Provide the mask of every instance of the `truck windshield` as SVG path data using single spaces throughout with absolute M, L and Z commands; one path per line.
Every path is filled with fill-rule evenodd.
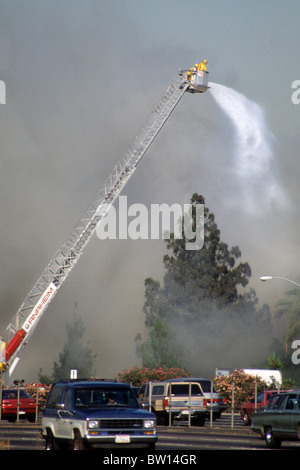
M 83 408 L 90 407 L 88 408 L 109 407 L 118 407 L 139 408 L 138 403 L 132 390 L 127 388 L 112 387 L 108 388 L 95 387 L 89 388 L 91 387 L 83 388 L 76 388 L 75 393 L 74 399 L 76 408 Z

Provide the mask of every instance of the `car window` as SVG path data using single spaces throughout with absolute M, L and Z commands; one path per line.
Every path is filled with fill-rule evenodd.
M 274 409 L 285 409 L 287 400 L 287 395 L 281 395 L 275 403 L 274 405 Z
M 171 387 L 171 395 L 178 396 L 187 396 L 191 393 L 192 396 L 202 396 L 202 393 L 200 388 L 198 384 L 191 384 L 191 388 L 188 384 L 172 384 Z
M 275 395 L 271 397 L 268 403 L 267 408 L 267 409 L 271 409 L 274 408 L 277 401 L 280 397 L 279 395 Z
M 261 393 L 257 395 L 257 403 L 261 403 L 262 402 L 264 397 L 264 393 Z
M 163 385 L 159 385 L 157 386 L 153 386 L 152 389 L 152 395 L 163 395 L 164 393 L 164 387 Z
M 295 394 L 289 394 L 287 398 L 286 404 L 285 408 L 288 410 L 292 410 L 297 408 L 297 395 Z
M 203 393 L 210 393 L 211 391 L 211 381 L 207 380 L 200 380 L 201 388 L 202 386 Z M 216 389 L 215 388 L 213 384 L 213 393 L 217 393 Z
M 52 388 L 49 394 L 49 396 L 47 402 L 47 407 L 50 408 L 55 408 L 56 404 L 61 403 L 62 394 L 63 390 L 63 387 L 57 385 Z
M 69 388 L 68 388 L 65 393 L 64 401 L 65 407 L 65 408 L 69 410 L 72 409 L 72 390 Z
M 108 388 L 102 387 L 80 387 L 75 388 L 74 395 L 74 402 L 76 408 L 88 408 L 111 407 L 120 407 L 139 408 L 139 406 L 134 393 L 130 388 L 124 388 L 112 387 Z
M 152 385 L 151 392 L 152 396 L 155 395 L 164 395 L 164 391 L 165 389 L 164 385 Z M 145 391 L 145 397 L 149 397 L 149 390 L 150 388 L 148 384 Z
M 13 390 L 4 390 L 6 389 L 2 390 L 2 399 L 16 399 L 18 398 L 18 394 L 17 389 Z M 31 398 L 30 396 L 25 390 L 21 389 L 19 392 L 20 394 L 20 398 Z

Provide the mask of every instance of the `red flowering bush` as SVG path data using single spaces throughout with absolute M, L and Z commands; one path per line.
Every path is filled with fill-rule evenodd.
M 37 384 L 27 384 L 23 387 L 32 398 L 36 399 L 37 393 L 38 393 L 38 401 L 39 409 L 42 410 L 45 406 L 46 400 L 51 387 L 50 385 L 39 385 L 37 388 Z
M 136 367 L 118 373 L 118 381 L 119 381 L 131 384 L 133 386 L 140 386 L 150 381 L 166 380 L 168 379 L 184 377 L 189 377 L 190 373 L 183 369 L 179 368 L 165 368 L 161 367 L 153 369 L 150 369 L 146 367 Z
M 241 404 L 253 398 L 255 394 L 255 382 L 257 382 L 257 394 L 264 390 L 274 387 L 268 387 L 264 381 L 258 377 L 255 377 L 238 370 L 235 370 L 234 373 L 227 376 L 221 376 L 214 379 L 213 381 L 219 395 L 223 397 L 227 400 L 228 406 L 231 409 L 232 397 L 232 389 L 234 383 L 234 406 L 235 410 L 239 410 Z

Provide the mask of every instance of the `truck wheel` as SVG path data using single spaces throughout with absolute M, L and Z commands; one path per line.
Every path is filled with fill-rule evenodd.
M 300 423 L 298 423 L 297 428 L 297 436 L 300 441 Z
M 59 448 L 55 439 L 53 435 L 51 430 L 47 430 L 47 434 L 45 446 L 45 450 L 58 450 Z
M 244 425 L 249 426 L 251 422 L 251 421 L 248 414 L 246 410 L 244 411 L 244 415 L 243 419 Z
M 74 432 L 74 438 L 72 444 L 72 449 L 75 450 L 84 450 L 85 448 L 85 446 L 79 431 L 77 430 L 75 431 Z
M 205 425 L 205 414 L 202 418 L 202 416 L 198 416 L 194 418 L 193 417 L 191 421 L 192 425 L 196 426 L 200 426 L 201 427 Z
M 273 449 L 275 448 L 279 448 L 281 444 L 281 440 L 277 438 L 274 436 L 271 428 L 268 428 L 265 433 L 266 446 Z

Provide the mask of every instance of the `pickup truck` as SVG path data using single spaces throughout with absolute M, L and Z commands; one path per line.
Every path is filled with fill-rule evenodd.
M 251 427 L 254 432 L 259 433 L 265 440 L 267 448 L 280 448 L 282 441 L 300 441 L 300 390 L 294 390 L 296 391 L 285 393 L 281 393 L 273 396 L 269 402 L 267 408 L 252 415 L 252 423 Z
M 181 381 L 190 382 L 195 382 L 199 383 L 202 392 L 205 399 L 204 401 L 206 408 L 206 416 L 209 420 L 211 412 L 214 420 L 221 417 L 221 414 L 224 409 L 224 406 L 221 407 L 221 403 L 220 398 L 215 387 L 210 379 L 198 377 L 190 377 L 186 378 L 180 378 L 172 379 L 172 381 L 177 382 L 183 382 Z
M 86 380 L 68 380 L 55 383 L 50 390 L 42 417 L 42 435 L 45 440 L 45 450 L 66 449 L 81 450 L 96 447 L 109 447 L 122 448 L 143 447 L 154 448 L 157 440 L 156 425 L 156 417 L 147 411 L 141 409 L 137 401 L 136 396 L 128 384 L 113 382 Z
M 174 424 L 178 421 L 190 421 L 191 424 L 201 426 L 205 425 L 206 409 L 206 400 L 203 394 L 199 383 L 190 381 L 182 382 L 168 380 L 160 382 L 151 382 L 146 385 L 142 407 L 152 412 L 157 418 L 158 424 L 163 424 L 168 425 Z

